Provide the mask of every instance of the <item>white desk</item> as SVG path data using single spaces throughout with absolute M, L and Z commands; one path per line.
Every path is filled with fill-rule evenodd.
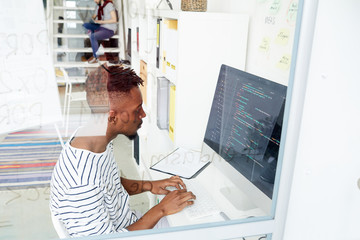
M 231 219 L 242 219 L 254 216 L 265 216 L 265 213 L 250 202 L 248 201 L 243 201 L 240 199 L 247 199 L 246 195 L 243 193 L 231 182 L 215 167 L 211 163 L 195 178 L 190 181 L 197 181 L 209 192 L 216 202 L 222 212 L 223 212 Z M 167 216 L 167 218 L 171 226 L 180 226 L 214 222 L 225 221 L 225 220 L 220 214 L 207 217 L 199 219 L 189 219 L 183 210 L 179 213 Z M 234 206 L 222 192 L 226 192 L 227 191 L 231 191 L 234 196 L 238 197 L 238 207 L 240 207 L 247 210 L 240 210 Z M 170 175 L 162 173 L 152 170 L 150 170 L 150 173 L 152 180 L 157 180 L 166 178 L 170 177 Z

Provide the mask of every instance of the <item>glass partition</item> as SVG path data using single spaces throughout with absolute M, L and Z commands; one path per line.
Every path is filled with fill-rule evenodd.
M 184 177 L 180 180 L 197 196 L 194 206 L 202 201 L 215 205 L 201 213 L 185 209 L 166 217 L 165 227 L 141 231 L 134 231 L 97 236 L 93 239 L 112 239 L 138 237 L 151 238 L 179 235 L 191 238 L 195 236 L 219 239 L 270 239 L 273 230 L 284 147 L 286 136 L 289 104 L 292 84 L 291 73 L 295 59 L 302 0 L 272 1 L 244 1 L 240 3 L 229 0 L 213 3 L 205 14 L 214 14 L 215 20 L 218 12 L 244 14 L 250 16 L 246 62 L 246 68 L 241 70 L 224 63 L 218 70 L 217 80 L 209 107 L 209 115 L 201 149 L 193 150 L 180 162 L 178 154 L 172 163 L 173 167 L 202 161 L 204 167 L 188 179 Z M 0 221 L 0 239 L 12 239 L 25 238 L 30 235 L 39 239 L 53 239 L 58 237 L 59 229 L 52 221 L 49 206 L 51 193 L 50 186 L 51 176 L 65 143 L 76 129 L 92 120 L 95 112 L 93 106 L 108 107 L 109 95 L 105 93 L 112 63 L 104 67 L 68 67 L 65 72 L 70 77 L 82 76 L 88 79 L 97 78 L 99 86 L 83 82 L 70 86 L 75 90 L 88 93 L 88 99 L 84 98 L 70 107 L 70 128 L 65 130 L 60 123 L 37 125 L 32 128 L 20 128 L 16 131 L 2 131 L 0 142 L 0 215 L 4 216 Z M 170 157 L 172 152 L 154 152 L 160 143 L 147 143 L 147 134 L 151 134 L 151 129 L 140 129 L 135 149 L 131 140 L 123 136 L 116 137 L 112 143 L 114 156 L 119 167 L 114 167 L 119 178 L 124 186 L 121 193 L 129 204 L 130 219 L 124 219 L 133 223 L 164 200 L 164 193 L 175 189 L 167 188 L 162 192 L 153 190 L 153 181 L 171 178 L 171 175 L 150 170 L 151 165 Z M 81 23 L 88 21 L 95 7 L 94 0 L 53 1 L 53 13 L 51 21 L 47 19 L 54 31 L 49 37 L 51 47 L 65 50 L 51 53 L 55 64 L 66 62 L 80 62 L 86 52 L 66 52 L 67 48 L 87 48 L 85 33 Z M 136 68 L 135 71 L 159 77 L 163 75 L 157 66 L 135 49 L 139 47 L 136 37 L 139 29 L 150 45 L 157 39 L 152 33 L 158 31 L 156 20 L 165 12 L 159 11 L 155 7 L 168 11 L 167 4 L 145 2 L 144 6 L 136 0 L 124 2 L 129 25 L 125 32 L 130 33 L 128 41 L 133 45 L 130 51 L 132 65 L 127 67 Z M 96 130 L 104 134 L 110 118 L 96 114 Z M 155 109 L 141 105 L 136 113 L 156 120 Z M 64 84 L 57 84 L 62 111 L 65 107 L 66 91 Z M 156 99 L 156 90 L 149 87 L 147 99 Z M 8 84 L 0 80 L 0 94 L 4 94 Z M 169 139 L 166 143 L 175 150 L 177 146 Z M 64 39 L 56 34 L 67 34 L 74 37 Z M 174 11 L 181 11 L 180 4 L 174 3 Z M 140 180 L 127 186 L 126 179 Z M 138 166 L 133 160 L 134 150 L 139 160 Z M 95 94 L 94 102 L 89 102 L 89 93 Z M 120 225 L 116 228 L 127 229 L 131 224 Z M 145 184 L 150 183 L 151 189 L 141 185 L 141 190 L 138 183 Z M 168 137 L 166 130 L 162 129 L 161 134 Z M 4 112 L 4 108 L 0 107 L 0 118 Z M 117 7 L 121 6 L 120 1 L 114 1 Z M 0 55 L 0 59 L 6 61 L 6 56 Z M 142 64 L 147 61 L 148 70 Z M 144 91 L 141 96 L 145 103 Z M 71 198 L 62 200 L 71 202 Z M 142 26 L 140 21 L 147 21 Z M 5 41 L 0 34 L 0 41 Z M 2 71 L 6 64 L 1 64 Z M 87 208 L 81 205 L 85 212 Z

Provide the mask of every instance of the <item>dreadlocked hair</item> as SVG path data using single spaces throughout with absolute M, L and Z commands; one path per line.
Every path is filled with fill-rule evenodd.
M 124 93 L 129 93 L 132 88 L 137 87 L 140 85 L 143 85 L 143 80 L 138 76 L 136 74 L 133 69 L 129 68 L 125 68 L 122 66 L 111 66 L 107 68 L 108 73 L 107 90 L 110 94 L 111 92 Z

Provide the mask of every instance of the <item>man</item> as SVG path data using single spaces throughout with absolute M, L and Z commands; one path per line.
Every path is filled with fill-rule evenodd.
M 50 206 L 53 217 L 63 224 L 70 236 L 76 237 L 153 228 L 162 217 L 178 212 L 187 206 L 192 204 L 195 197 L 191 192 L 187 192 L 184 184 L 178 176 L 158 181 L 147 181 L 131 180 L 120 177 L 114 158 L 112 140 L 116 138 L 118 134 L 124 134 L 131 139 L 135 136 L 137 131 L 141 126 L 142 120 L 146 115 L 142 107 L 142 97 L 138 86 L 143 82 L 131 69 L 127 69 L 117 66 L 107 68 L 102 66 L 88 76 L 86 83 L 87 100 L 92 112 L 92 117 L 87 126 L 78 129 L 69 140 L 64 148 L 54 169 L 51 184 L 51 193 Z M 152 208 L 139 219 L 129 208 L 129 195 L 141 193 L 145 191 L 150 191 L 154 194 L 166 194 L 163 200 L 157 205 Z M 171 186 L 179 189 L 171 192 L 164 188 Z M 102 119 L 106 120 L 104 125 Z

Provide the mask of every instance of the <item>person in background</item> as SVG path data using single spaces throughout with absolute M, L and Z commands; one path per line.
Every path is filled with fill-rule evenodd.
M 98 57 L 97 52 L 99 48 L 99 41 L 110 38 L 114 35 L 117 28 L 117 19 L 116 10 L 112 1 L 110 0 L 93 0 L 97 5 L 95 9 L 95 13 L 92 17 L 93 22 L 87 23 L 82 24 L 88 31 L 89 36 L 91 44 L 93 55 L 88 61 L 90 63 L 94 63 L 98 62 Z
M 87 101 L 92 113 L 91 118 L 86 126 L 78 128 L 66 144 L 53 171 L 51 182 L 50 207 L 52 216 L 64 226 L 69 236 L 74 237 L 96 235 L 145 229 L 168 226 L 165 216 L 179 212 L 187 206 L 192 205 L 195 197 L 192 193 L 187 191 L 184 183 L 177 175 L 167 179 L 155 181 L 133 180 L 119 176 L 118 167 L 114 158 L 112 140 L 122 134 L 133 140 L 142 124 L 142 120 L 146 115 L 142 107 L 142 98 L 139 85 L 143 83 L 142 79 L 136 75 L 132 69 L 115 65 L 108 68 L 102 65 L 90 73 L 87 79 L 85 88 L 87 95 Z M 142 215 L 132 211 L 129 206 L 129 195 L 137 194 L 148 191 L 154 194 L 162 194 L 166 195 L 161 202 Z M 165 188 L 170 186 L 178 188 L 174 191 L 170 191 Z

